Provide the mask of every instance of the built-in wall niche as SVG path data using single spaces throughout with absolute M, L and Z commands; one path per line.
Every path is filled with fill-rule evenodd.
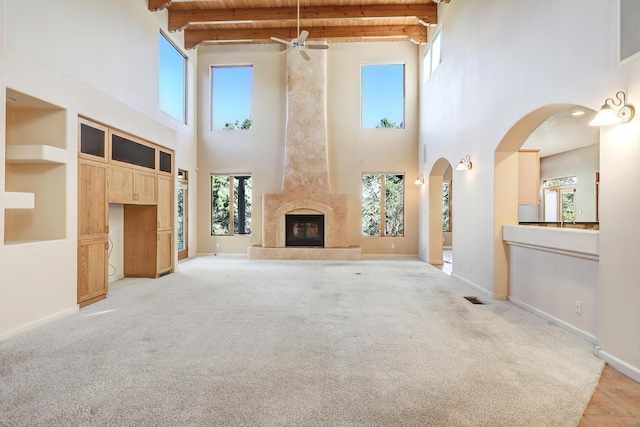
M 4 192 L 13 196 L 4 200 L 15 200 L 15 204 L 5 203 L 5 244 L 60 239 L 65 238 L 66 174 L 67 152 L 66 111 L 62 108 L 17 91 L 7 88 L 6 95 L 6 122 L 5 185 Z

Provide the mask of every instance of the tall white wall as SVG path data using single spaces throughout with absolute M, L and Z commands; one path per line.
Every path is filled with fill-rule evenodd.
M 617 61 L 617 2 L 532 0 L 513 2 L 494 0 L 464 0 L 439 5 L 439 14 L 442 27 L 442 64 L 422 89 L 420 143 L 427 145 L 426 161 L 420 167 L 427 174 L 439 158 L 444 157 L 454 165 L 462 155 L 470 154 L 474 166 L 472 171 L 454 171 L 454 230 L 455 252 L 454 275 L 490 294 L 494 292 L 494 278 L 505 275 L 504 271 L 494 270 L 494 179 L 495 151 L 505 136 L 519 137 L 517 130 L 507 133 L 518 123 L 532 130 L 552 113 L 556 104 L 578 104 L 598 111 L 605 98 L 613 96 L 619 90 L 625 90 L 631 103 L 640 101 L 640 61 L 636 59 L 621 65 Z M 640 182 L 640 173 L 633 165 L 640 161 L 639 122 L 637 117 L 632 123 L 601 130 L 600 159 L 601 180 L 600 317 L 600 354 L 620 361 L 636 371 L 640 368 L 640 337 L 635 326 L 640 325 L 640 313 L 635 302 L 640 296 L 636 278 L 640 273 L 640 264 L 636 263 L 640 198 L 628 189 Z M 427 223 L 428 198 L 422 197 L 421 223 Z M 422 230 L 419 248 L 428 248 L 428 238 Z
M 331 44 L 327 54 L 327 125 L 330 184 L 333 192 L 350 194 L 349 219 L 349 239 L 351 245 L 362 246 L 363 253 L 417 254 L 417 199 L 419 188 L 413 184 L 417 175 L 418 103 L 418 47 L 408 42 L 403 44 L 392 43 Z M 261 196 L 266 193 L 278 193 L 281 189 L 284 155 L 285 107 L 285 57 L 274 55 L 282 49 L 276 45 L 199 47 L 199 64 L 198 79 L 201 96 L 199 103 L 198 176 L 201 182 L 198 194 L 198 251 L 203 253 L 220 252 L 245 252 L 248 246 L 262 244 L 261 232 L 262 222 Z M 361 130 L 360 109 L 360 65 L 378 63 L 404 63 L 406 72 L 406 130 L 389 129 Z M 210 131 L 210 69 L 212 65 L 233 65 L 254 64 L 253 129 L 248 131 Z M 386 172 L 405 173 L 405 237 L 361 238 L 361 176 L 362 172 Z M 210 186 L 209 177 L 211 173 L 248 173 L 253 175 L 253 236 L 210 236 Z
M 0 340 L 77 309 L 77 116 L 82 115 L 175 150 L 177 167 L 195 170 L 195 90 L 194 79 L 197 62 L 194 52 L 189 52 L 189 114 L 187 126 L 158 110 L 158 39 L 160 29 L 166 27 L 166 13 L 149 13 L 144 1 L 115 0 L 107 2 L 92 0 L 63 0 L 59 1 L 37 0 L 21 1 L 0 1 L 0 32 L 3 43 L 0 49 L 0 93 L 10 88 L 64 109 L 66 113 L 63 147 L 66 151 L 64 197 L 58 202 L 64 204 L 65 237 L 61 239 L 22 244 L 0 245 Z M 5 190 L 5 102 L 0 102 L 0 189 Z M 4 223 L 4 198 L 0 196 L 0 220 Z M 0 227 L 0 242 L 4 242 L 4 227 Z M 180 35 L 172 35 L 181 46 Z

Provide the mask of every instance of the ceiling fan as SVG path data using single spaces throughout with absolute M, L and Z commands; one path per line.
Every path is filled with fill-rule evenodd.
M 288 47 L 278 54 L 286 53 L 291 50 L 298 50 L 303 58 L 309 62 L 311 58 L 306 51 L 308 49 L 328 49 L 328 45 L 324 44 L 308 44 L 306 40 L 309 34 L 307 30 L 300 31 L 300 0 L 298 0 L 297 7 L 297 32 L 298 36 L 290 41 L 288 41 L 275 37 L 271 37 L 271 40 L 284 44 Z

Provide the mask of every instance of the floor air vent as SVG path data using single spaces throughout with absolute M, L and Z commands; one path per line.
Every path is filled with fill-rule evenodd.
M 479 304 L 483 305 L 485 304 L 476 297 L 474 296 L 466 296 L 462 298 L 464 298 L 473 304 Z

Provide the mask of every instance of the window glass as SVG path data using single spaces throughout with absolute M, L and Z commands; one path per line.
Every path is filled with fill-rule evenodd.
M 423 59 L 423 83 L 426 83 L 441 63 L 441 32 L 442 31 L 438 30 L 433 37 L 426 50 L 425 55 Z
M 432 53 L 431 46 L 429 46 L 426 51 L 423 60 L 423 83 L 426 83 L 429 79 L 431 75 L 431 65 Z
M 252 128 L 253 86 L 253 66 L 213 66 L 211 76 L 212 82 L 211 86 L 212 90 L 211 98 L 212 100 L 211 115 L 212 130 L 248 130 Z
M 159 108 L 163 111 L 184 123 L 186 122 L 186 57 L 162 34 L 160 34 L 159 41 Z
M 451 192 L 450 194 L 451 187 L 451 183 L 451 181 L 443 182 L 443 216 L 442 227 L 443 231 L 451 231 L 451 219 L 450 200 Z
M 362 113 L 362 129 L 385 128 L 404 128 L 405 100 L 405 81 L 404 64 L 386 64 L 384 65 L 362 65 L 361 75 L 362 89 L 361 95 Z
M 431 74 L 433 74 L 440 64 L 441 60 L 441 42 L 440 44 L 441 36 L 441 32 L 438 32 L 435 36 L 433 40 L 431 50 L 432 50 L 431 69 Z
M 404 176 L 396 174 L 362 174 L 362 236 L 404 236 Z
M 211 212 L 211 235 L 228 235 L 251 234 L 252 216 L 252 184 L 250 175 L 243 175 L 211 174 L 212 207 Z
M 362 236 L 381 236 L 381 212 L 382 212 L 381 183 L 381 175 L 362 175 Z

